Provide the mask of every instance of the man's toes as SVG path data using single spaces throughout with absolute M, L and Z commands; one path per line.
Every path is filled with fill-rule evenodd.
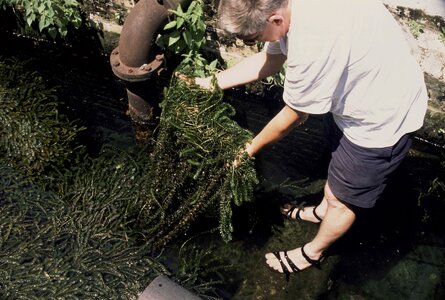
M 271 253 L 268 253 L 264 256 L 266 256 L 266 264 L 271 268 L 279 272 L 282 272 L 282 268 L 281 265 L 275 256 Z
M 266 253 L 265 256 L 266 260 L 269 261 L 276 261 L 278 264 L 279 262 L 277 258 L 274 253 L 270 252 L 268 253 Z
M 266 260 L 266 264 L 270 265 L 268 266 L 275 269 L 279 268 L 277 267 L 280 266 L 279 262 L 276 260 Z
M 287 216 L 291 218 L 295 218 L 295 211 L 292 211 L 292 206 L 284 206 L 280 207 L 280 210 L 281 214 Z

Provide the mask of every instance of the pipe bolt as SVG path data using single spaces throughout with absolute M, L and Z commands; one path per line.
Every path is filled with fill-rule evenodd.
M 113 66 L 116 67 L 120 66 L 120 62 L 117 62 L 113 63 Z
M 129 68 L 128 70 L 128 74 L 129 72 L 130 74 L 133 73 L 133 69 L 131 68 Z
M 119 51 L 115 50 L 111 53 L 114 55 L 118 55 L 119 53 Z
M 163 60 L 163 55 L 159 54 L 157 55 L 156 56 L 156 60 L 159 61 Z

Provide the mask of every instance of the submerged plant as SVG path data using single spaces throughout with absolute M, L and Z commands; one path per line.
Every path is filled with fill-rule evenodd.
M 232 232 L 231 217 L 233 204 L 240 204 L 251 199 L 257 180 L 252 158 L 242 153 L 246 142 L 252 138 L 252 134 L 238 126 L 231 118 L 234 113 L 233 107 L 223 102 L 221 90 L 205 91 L 174 78 L 166 90 L 157 139 L 151 151 L 129 152 L 104 151 L 95 160 L 82 151 L 76 164 L 65 164 L 70 156 L 80 149 L 71 147 L 79 128 L 59 115 L 53 89 L 46 87 L 45 80 L 34 73 L 27 72 L 18 61 L 1 62 L 0 85 L 0 231 L 0 299 L 54 299 L 58 298 L 101 299 L 135 298 L 155 275 L 162 273 L 178 279 L 201 294 L 212 290 L 212 283 L 204 283 L 198 278 L 200 257 L 209 253 L 196 252 L 186 267 L 179 268 L 177 277 L 154 259 L 153 254 L 178 237 L 207 209 L 216 210 L 220 217 L 220 233 L 225 240 L 229 240 Z M 199 65 L 188 59 L 178 70 L 188 75 L 195 76 L 211 71 L 215 66 L 204 64 L 201 56 Z M 58 179 L 48 184 L 44 181 L 32 180 L 41 176 L 47 178 L 56 170 Z M 239 157 L 242 163 L 235 168 L 233 161 Z
M 62 189 L 57 193 L 46 191 L 24 179 L 10 168 L 0 165 L 0 299 L 134 299 L 145 287 L 150 279 L 160 273 L 168 273 L 164 267 L 148 256 L 144 248 L 137 245 L 126 224 L 131 220 L 126 214 L 127 200 L 131 200 L 135 192 L 128 188 L 132 179 L 125 179 L 126 174 L 119 174 L 120 171 L 131 172 L 132 166 L 114 172 L 98 169 L 104 165 L 104 161 L 91 163 L 89 168 L 81 168 L 73 173 L 75 179 L 69 189 Z M 116 184 L 110 189 L 104 184 Z
M 25 175 L 37 178 L 45 172 L 55 171 L 63 165 L 73 152 L 71 147 L 78 132 L 83 129 L 59 115 L 57 100 L 55 96 L 55 89 L 47 87 L 43 78 L 35 72 L 27 71 L 22 63 L 17 60 L 5 60 L 0 58 L 0 156 L 9 164 L 22 171 Z

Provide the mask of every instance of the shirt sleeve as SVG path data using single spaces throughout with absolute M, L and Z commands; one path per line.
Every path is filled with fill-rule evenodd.
M 267 53 L 272 55 L 283 54 L 280 46 L 280 42 L 278 41 L 274 41 L 276 42 L 266 42 L 264 48 L 264 49 Z

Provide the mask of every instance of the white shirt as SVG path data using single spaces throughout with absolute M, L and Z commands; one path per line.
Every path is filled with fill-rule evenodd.
M 280 40 L 266 45 L 266 51 L 271 54 L 282 53 L 287 56 L 287 67 L 283 98 L 287 105 L 296 110 L 313 114 L 332 112 L 336 123 L 350 141 L 360 146 L 380 148 L 394 145 L 404 134 L 415 131 L 422 126 L 427 104 L 428 97 L 421 69 L 411 54 L 400 27 L 379 0 L 293 0 L 290 30 L 286 36 Z

